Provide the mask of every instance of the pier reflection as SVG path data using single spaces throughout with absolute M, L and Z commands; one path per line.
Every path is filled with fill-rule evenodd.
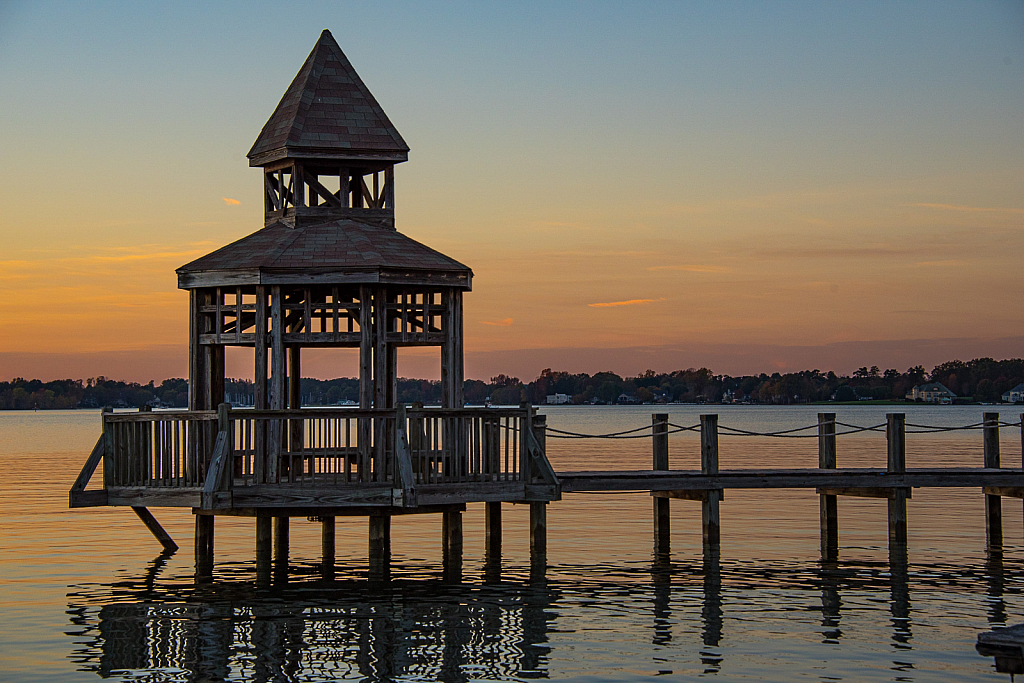
M 986 562 L 967 567 L 934 565 L 908 568 L 906 548 L 893 545 L 887 562 L 825 558 L 806 563 L 724 561 L 717 546 L 707 544 L 700 555 L 655 552 L 647 564 L 627 566 L 552 565 L 545 572 L 533 564 L 503 564 L 497 553 L 465 568 L 466 574 L 458 577 L 454 567 L 395 565 L 389 580 L 371 576 L 367 567 L 341 563 L 331 573 L 318 563 L 274 569 L 271 583 L 263 583 L 253 564 L 217 567 L 213 581 L 193 582 L 191 575 L 166 576 L 171 554 L 160 555 L 134 578 L 72 590 L 68 604 L 77 649 L 71 655 L 81 669 L 106 677 L 132 677 L 156 681 L 392 679 L 403 678 L 450 681 L 547 678 L 555 637 L 572 657 L 574 633 L 608 629 L 607 617 L 615 619 L 639 606 L 644 612 L 652 659 L 659 671 L 670 672 L 673 663 L 709 673 L 724 671 L 731 640 L 749 637 L 752 613 L 769 614 L 772 608 L 804 610 L 809 596 L 820 597 L 821 644 L 855 643 L 857 635 L 841 628 L 845 596 L 856 605 L 867 599 L 880 605 L 876 636 L 887 637 L 898 654 L 888 665 L 899 671 L 914 671 L 911 590 L 974 593 L 986 601 L 990 624 L 1005 625 L 1009 609 L 1003 596 L 1014 595 L 1013 576 L 1022 570 L 1021 561 L 991 548 Z
M 110 602 L 95 609 L 72 594 L 69 612 L 90 638 L 76 655 L 82 667 L 105 678 L 150 671 L 153 680 L 214 681 L 232 679 L 263 681 L 290 680 L 329 680 L 355 677 L 370 680 L 390 680 L 396 677 L 449 681 L 547 677 L 548 633 L 558 592 L 544 580 L 516 583 L 459 585 L 447 570 L 440 580 L 406 581 L 326 581 L 293 575 L 290 582 L 280 571 L 270 587 L 254 581 L 216 581 L 156 587 L 156 579 L 168 556 L 160 556 L 137 581 L 123 581 L 105 588 L 111 591 Z M 321 574 L 318 566 L 308 576 Z

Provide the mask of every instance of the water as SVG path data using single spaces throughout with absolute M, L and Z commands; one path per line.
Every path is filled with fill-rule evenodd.
M 986 553 L 982 494 L 976 489 L 916 490 L 908 506 L 909 547 L 906 558 L 888 556 L 885 500 L 840 498 L 840 559 L 832 564 L 819 560 L 818 497 L 811 491 L 727 491 L 721 509 L 721 555 L 702 552 L 699 503 L 672 500 L 672 556 L 652 557 L 651 500 L 647 494 L 569 494 L 548 508 L 548 570 L 530 572 L 527 506 L 504 506 L 504 541 L 500 577 L 483 562 L 483 506 L 471 504 L 465 516 L 465 552 L 461 581 L 444 572 L 438 516 L 400 517 L 393 519 L 391 582 L 370 582 L 366 577 L 366 519 L 338 518 L 336 580 L 323 581 L 319 565 L 319 525 L 293 518 L 289 578 L 264 588 L 255 586 L 252 519 L 217 518 L 215 582 L 195 585 L 192 562 L 192 516 L 188 510 L 153 510 L 183 550 L 167 557 L 128 508 L 67 510 L 67 492 L 99 433 L 97 412 L 0 412 L 0 449 L 4 461 L 0 510 L 0 679 L 7 681 L 97 680 L 192 681 L 442 680 L 449 681 L 552 679 L 630 681 L 659 679 L 921 681 L 1007 680 L 973 648 L 978 632 L 1024 620 L 1024 549 L 1021 501 L 1003 498 L 1005 544 L 1002 553 Z M 695 425 L 700 412 L 719 412 L 721 424 L 759 432 L 814 424 L 817 407 L 548 407 L 548 425 L 572 431 L 610 432 L 650 423 L 652 411 L 668 412 L 674 424 Z M 650 440 L 570 441 L 548 438 L 548 451 L 556 470 L 650 468 Z M 816 440 L 721 437 L 721 468 L 817 466 Z M 982 460 L 980 434 L 974 431 L 908 436 L 908 466 L 978 466 Z M 839 466 L 885 466 L 883 434 L 839 437 Z M 907 406 L 908 423 L 955 425 L 979 422 L 984 408 Z M 672 467 L 699 468 L 698 436 L 688 432 L 670 437 Z M 888 407 L 839 406 L 839 420 L 862 425 L 880 424 Z M 1003 464 L 1020 465 L 1020 431 L 1004 429 Z M 1003 408 L 1004 418 L 1015 422 L 1018 412 Z

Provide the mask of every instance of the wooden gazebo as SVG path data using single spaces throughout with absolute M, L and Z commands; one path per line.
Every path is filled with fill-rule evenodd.
M 463 293 L 472 289 L 470 268 L 398 232 L 395 226 L 395 165 L 407 160 L 409 149 L 328 31 L 324 31 L 248 154 L 250 165 L 263 168 L 264 228 L 177 269 L 178 286 L 190 293 L 189 411 L 104 414 L 103 433 L 71 493 L 71 506 L 131 505 L 164 544 L 173 544 L 145 508 L 149 506 L 188 506 L 196 513 L 197 568 L 212 568 L 214 515 L 250 515 L 257 518 L 257 560 L 269 558 L 271 517 L 276 520 L 277 552 L 287 554 L 287 521 L 292 515 L 323 519 L 325 558 L 332 557 L 335 515 L 370 515 L 371 558 L 387 557 L 390 515 L 414 512 L 444 512 L 446 546 L 461 547 L 461 512 L 467 502 L 487 501 L 489 538 L 500 538 L 500 501 L 534 502 L 534 546 L 543 548 L 544 502 L 559 497 L 558 482 L 544 455 L 542 431 L 535 436 L 530 406 L 504 409 L 463 408 Z M 359 348 L 359 408 L 303 408 L 300 403 L 301 350 L 312 347 Z M 397 404 L 396 358 L 399 346 L 440 346 L 442 401 L 440 409 Z M 225 348 L 230 345 L 254 349 L 255 406 L 237 411 L 224 402 Z M 86 484 L 102 460 L 104 477 L 103 491 L 86 491 Z

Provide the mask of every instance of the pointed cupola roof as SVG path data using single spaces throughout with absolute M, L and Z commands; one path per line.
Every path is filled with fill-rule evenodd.
M 325 29 L 247 155 L 251 166 L 261 166 L 285 158 L 316 158 L 340 160 L 373 160 L 399 162 L 407 160 L 409 148 L 361 79 L 329 31 Z

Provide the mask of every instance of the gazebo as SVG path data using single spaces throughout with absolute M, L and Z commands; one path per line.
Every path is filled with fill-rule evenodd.
M 525 404 L 517 408 L 465 408 L 463 398 L 463 293 L 471 290 L 471 268 L 398 232 L 395 225 L 395 165 L 407 160 L 410 150 L 328 31 L 324 31 L 247 155 L 251 166 L 262 168 L 265 217 L 262 229 L 177 269 L 178 287 L 190 293 L 188 411 L 103 412 L 103 433 L 70 493 L 70 506 L 130 505 L 167 548 L 175 545 L 148 511 L 147 506 L 191 507 L 196 516 L 196 563 L 201 575 L 213 570 L 213 518 L 225 514 L 256 517 L 257 570 L 269 566 L 271 538 L 286 567 L 289 517 L 309 517 L 323 522 L 324 564 L 333 568 L 335 516 L 368 515 L 371 565 L 386 565 L 392 514 L 443 513 L 446 555 L 461 556 L 461 513 L 467 502 L 486 502 L 488 551 L 500 553 L 500 502 L 531 502 L 532 549 L 543 557 L 546 502 L 560 497 L 559 483 L 544 454 L 543 419 Z M 304 348 L 359 348 L 359 408 L 301 406 L 301 353 Z M 436 409 L 397 403 L 397 352 L 403 346 L 439 346 L 443 405 Z M 225 350 L 229 346 L 253 348 L 255 395 L 252 409 L 235 409 L 224 402 Z M 85 490 L 100 461 L 103 465 L 103 490 Z

